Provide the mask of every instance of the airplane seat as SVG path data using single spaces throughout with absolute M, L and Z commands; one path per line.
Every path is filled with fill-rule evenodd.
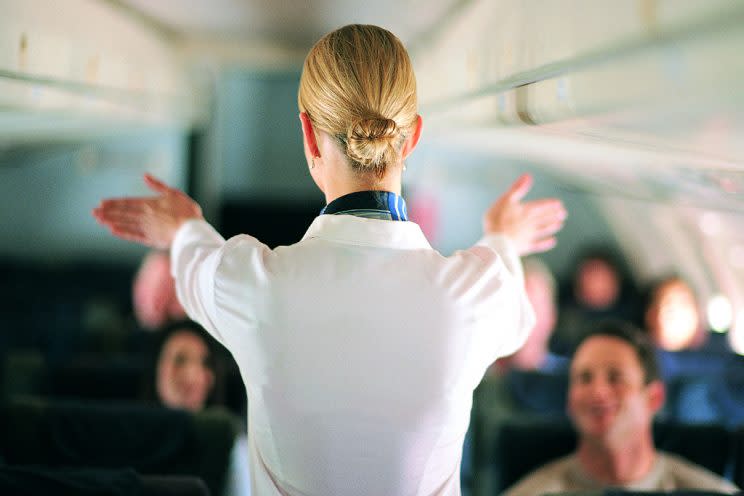
M 494 457 L 491 463 L 497 474 L 498 494 L 515 483 L 530 472 L 555 459 L 569 454 L 576 448 L 576 438 L 572 426 L 567 420 L 557 421 L 544 420 L 534 421 L 526 421 L 515 419 L 506 422 L 501 426 L 496 442 Z
M 65 467 L 70 468 L 116 469 L 130 467 L 142 475 L 162 475 L 195 476 L 203 479 L 212 494 L 222 494 L 228 471 L 231 453 L 238 431 L 234 416 L 220 410 L 207 411 L 196 414 L 163 408 L 136 405 L 49 401 L 23 399 L 6 402 L 0 409 L 0 454 L 8 466 L 38 465 L 52 469 Z
M 711 397 L 711 379 L 706 377 L 692 376 L 679 376 L 666 382 L 666 400 L 664 410 L 664 418 L 673 421 L 683 423 L 724 423 L 720 410 Z
M 43 354 L 37 350 L 30 350 L 21 349 L 17 350 L 6 350 L 0 357 L 0 402 L 16 396 L 33 395 L 42 390 L 46 369 L 46 360 Z
M 722 377 L 717 381 L 712 381 L 713 387 L 713 397 L 721 407 L 726 424 L 731 427 L 738 426 L 744 424 L 744 357 L 735 354 L 729 361 L 725 372 Z
M 732 480 L 739 488 L 744 488 L 744 423 L 734 430 L 733 436 L 734 452 L 733 475 Z
M 567 421 L 565 410 L 565 401 L 568 385 L 567 371 L 527 371 L 511 370 L 504 375 L 486 376 L 475 391 L 470 428 L 468 432 L 470 444 L 466 446 L 464 461 L 470 464 L 462 467 L 470 470 L 464 479 L 470 482 L 482 492 L 489 492 L 497 485 L 496 480 L 499 476 L 498 467 L 493 464 L 494 450 L 502 431 L 502 425 L 515 419 L 522 421 Z
M 744 360 L 740 357 L 732 355 L 726 360 L 720 360 L 725 363 L 721 373 L 684 376 L 679 376 L 668 382 L 667 387 L 669 418 L 675 421 L 685 423 L 713 423 L 720 424 L 733 428 L 744 422 Z
M 203 480 L 197 477 L 185 476 L 142 476 L 130 468 L 120 469 L 70 468 L 54 469 L 36 466 L 0 466 L 0 493 L 21 496 L 46 496 L 52 494 L 73 494 L 77 496 L 210 496 L 210 492 Z
M 673 422 L 655 422 L 654 427 L 654 440 L 656 447 L 660 450 L 676 454 L 710 470 L 715 473 L 725 477 L 734 459 L 734 448 L 731 441 L 731 431 L 723 425 L 717 424 L 688 424 Z
M 140 399 L 146 367 L 142 356 L 132 354 L 111 356 L 92 354 L 82 354 L 63 362 L 52 362 L 44 357 L 43 353 L 37 350 L 17 350 L 7 352 L 2 359 L 0 388 L 2 398 L 10 398 L 18 396 L 42 396 L 47 398 L 136 400 Z
M 535 421 L 513 420 L 503 425 L 497 438 L 494 457 L 491 461 L 492 468 L 497 474 L 499 492 L 509 487 L 532 471 L 557 458 L 570 454 L 576 447 L 576 439 L 574 431 L 570 423 L 566 421 Z M 657 421 L 654 425 L 654 440 L 658 449 L 679 455 L 724 477 L 734 460 L 734 447 L 731 441 L 731 431 L 721 425 L 695 424 L 681 424 Z
M 566 417 L 566 401 L 569 377 L 567 371 L 548 372 L 528 370 L 512 370 L 507 374 L 506 383 L 512 398 L 519 411 L 523 413 L 562 418 Z
M 725 370 L 731 354 L 717 351 L 699 350 L 668 351 L 664 350 L 657 350 L 657 358 L 661 374 L 665 381 L 672 380 L 679 377 L 709 377 L 720 376 Z
M 10 350 L 23 349 L 38 349 L 51 359 L 64 360 L 88 347 L 92 351 L 121 351 L 128 344 L 130 323 L 128 319 L 131 314 L 131 285 L 134 269 L 130 267 L 104 267 L 90 263 L 74 263 L 46 266 L 0 260 L 0 311 L 6 327 L 0 338 L 0 349 Z
M 90 399 L 94 400 L 105 399 L 128 400 L 136 401 L 141 397 L 142 385 L 147 368 L 142 356 L 132 354 L 112 356 L 85 354 L 75 358 L 74 362 L 52 364 L 47 369 L 47 373 L 40 394 L 44 397 Z
M 202 478 L 190 476 L 142 476 L 142 496 L 210 496 L 212 494 Z

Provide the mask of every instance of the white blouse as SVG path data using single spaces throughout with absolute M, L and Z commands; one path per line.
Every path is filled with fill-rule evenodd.
M 433 250 L 416 223 L 368 219 L 345 215 L 317 216 L 300 243 L 272 250 L 251 236 L 241 235 L 225 241 L 207 222 L 192 220 L 179 229 L 172 247 L 172 270 L 179 298 L 190 317 L 200 323 L 230 350 L 240 368 L 249 401 L 248 428 L 253 495 L 460 495 L 459 469 L 464 437 L 468 426 L 473 391 L 491 362 L 521 347 L 535 320 L 524 291 L 521 264 L 508 238 L 490 234 L 473 247 L 446 257 Z

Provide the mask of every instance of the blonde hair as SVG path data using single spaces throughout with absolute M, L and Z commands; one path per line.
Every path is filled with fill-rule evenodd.
M 306 112 L 316 128 L 332 135 L 350 161 L 351 168 L 359 172 L 373 172 L 379 180 L 385 175 L 387 166 L 400 162 L 401 146 L 415 125 L 417 117 L 416 81 L 408 54 L 399 39 L 387 30 L 371 25 L 348 25 L 326 35 L 315 44 L 305 59 L 298 94 L 299 111 Z

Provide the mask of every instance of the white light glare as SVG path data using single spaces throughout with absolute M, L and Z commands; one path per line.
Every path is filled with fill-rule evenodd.
M 707 317 L 710 329 L 717 332 L 724 332 L 731 327 L 733 320 L 733 310 L 729 299 L 725 296 L 721 294 L 717 294 L 710 299 L 707 305 Z

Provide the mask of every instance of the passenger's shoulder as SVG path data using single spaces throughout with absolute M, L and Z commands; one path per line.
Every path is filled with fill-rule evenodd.
M 738 491 L 737 487 L 719 475 L 703 467 L 681 457 L 676 455 L 660 451 L 659 455 L 664 459 L 666 475 L 674 480 L 674 485 L 679 489 L 689 489 L 712 490 L 734 493 Z
M 569 484 L 570 474 L 570 468 L 572 464 L 573 456 L 569 455 L 550 462 L 543 466 L 531 472 L 525 476 L 503 493 L 503 496 L 533 496 L 541 494 L 570 490 Z

